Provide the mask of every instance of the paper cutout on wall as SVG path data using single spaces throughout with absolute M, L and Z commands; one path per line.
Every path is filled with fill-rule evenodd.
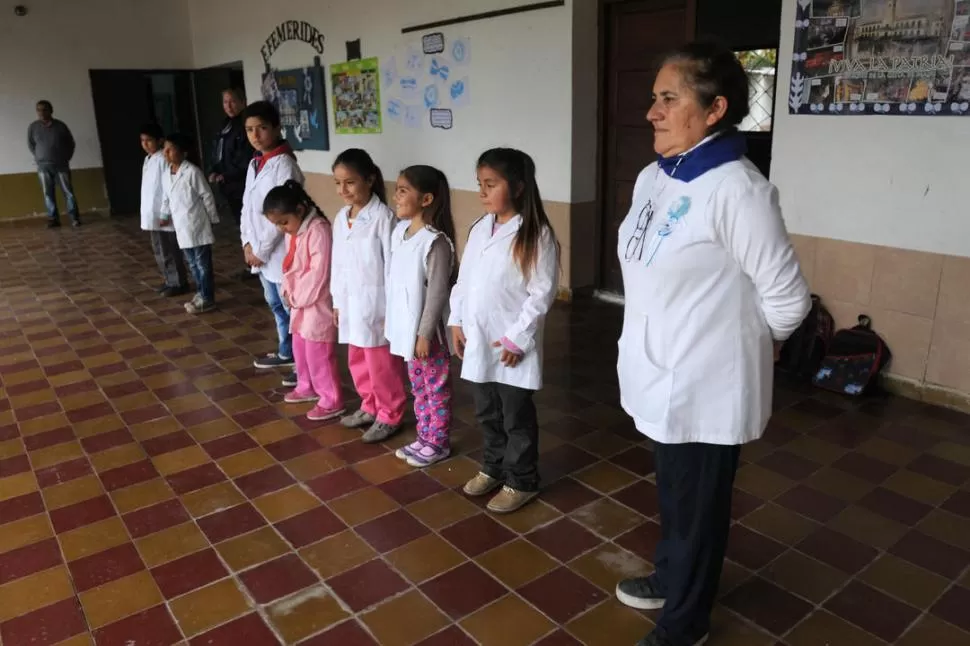
M 392 57 L 381 64 L 381 72 L 382 86 L 386 89 L 392 89 L 398 78 L 397 64 L 396 57 Z
M 316 65 L 298 69 L 274 70 L 263 74 L 261 89 L 263 98 L 276 106 L 281 116 L 282 134 L 294 150 L 329 150 L 329 134 L 325 96 L 323 68 L 319 64 L 319 57 L 315 57 Z
M 335 129 L 336 134 L 369 134 L 382 132 L 379 63 L 377 58 L 363 59 L 330 66 L 334 99 Z
M 428 109 L 436 108 L 439 104 L 439 97 L 438 86 L 432 84 L 425 87 L 423 98 L 425 107 Z
M 469 78 L 466 76 L 452 82 L 449 87 L 449 92 L 452 105 L 457 108 L 464 107 L 470 103 L 470 93 Z
M 408 48 L 406 60 L 406 68 L 413 73 L 417 73 L 422 69 L 423 63 L 423 57 L 420 50 L 412 46 Z
M 419 95 L 418 84 L 417 78 L 413 77 L 402 77 L 399 82 L 399 92 L 401 97 L 406 101 L 412 101 L 417 99 Z
M 447 81 L 450 74 L 450 68 L 436 57 L 431 59 L 429 65 L 428 72 L 431 77 L 438 77 L 442 80 Z
M 445 47 L 445 39 L 443 34 L 439 32 L 423 35 L 422 42 L 422 49 L 424 54 L 435 54 L 443 52 Z
M 420 128 L 422 122 L 421 118 L 422 110 L 420 107 L 412 105 L 406 105 L 404 108 L 404 118 L 403 116 L 404 125 L 409 128 Z
M 400 122 L 402 118 L 404 110 L 404 104 L 398 99 L 390 99 L 387 104 L 386 112 L 389 119 L 396 122 Z
M 470 63 L 471 59 L 471 44 L 469 38 L 464 37 L 452 40 L 450 47 L 451 60 L 458 65 L 466 65 Z
M 432 128 L 438 128 L 448 130 L 453 127 L 453 112 L 449 109 L 431 109 L 429 112 L 429 120 Z

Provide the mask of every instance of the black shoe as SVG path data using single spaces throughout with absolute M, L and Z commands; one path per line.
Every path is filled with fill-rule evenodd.
M 627 579 L 622 581 L 617 584 L 615 593 L 618 600 L 625 605 L 641 610 L 658 610 L 664 607 L 665 597 L 659 590 L 655 577 L 651 576 Z
M 253 363 L 254 367 L 258 369 L 291 368 L 295 365 L 295 360 L 291 357 L 287 358 L 281 357 L 276 353 L 270 353 L 262 357 L 255 359 Z
M 61 224 L 59 220 L 50 219 L 47 223 L 47 228 L 49 229 L 58 228 L 62 225 Z
M 282 377 L 282 387 L 297 387 L 297 376 L 295 372 L 290 372 Z
M 685 640 L 676 640 L 660 635 L 654 630 L 638 642 L 636 646 L 702 646 L 708 641 L 709 635 L 707 633 L 697 638 L 688 638 Z
M 167 297 L 173 297 L 182 295 L 187 293 L 190 291 L 188 286 L 180 286 L 176 287 L 166 286 L 159 292 L 162 296 Z

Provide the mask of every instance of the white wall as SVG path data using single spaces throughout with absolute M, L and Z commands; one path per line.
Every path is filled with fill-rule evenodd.
M 455 126 L 450 132 L 426 127 L 416 131 L 384 118 L 383 134 L 334 136 L 329 65 L 346 60 L 345 41 L 361 38 L 363 57 L 387 58 L 411 41 L 420 44 L 421 33 L 401 35 L 403 27 L 523 4 L 521 0 L 358 0 L 350 4 L 331 0 L 190 0 L 192 38 L 196 67 L 205 67 L 242 59 L 244 63 L 247 93 L 251 100 L 258 97 L 263 66 L 260 49 L 272 29 L 283 20 L 306 20 L 325 35 L 325 50 L 322 61 L 327 73 L 327 96 L 331 133 L 330 152 L 307 151 L 297 154 L 304 171 L 330 173 L 333 157 L 348 146 L 368 149 L 389 179 L 410 163 L 428 163 L 445 171 L 454 188 L 476 190 L 474 162 L 486 148 L 502 145 L 521 148 L 535 158 L 543 199 L 569 202 L 571 197 L 572 13 L 571 1 L 566 6 L 437 29 L 448 38 L 469 37 L 473 46 L 469 72 L 471 105 L 454 112 Z M 297 41 L 283 44 L 270 61 L 275 68 L 299 67 L 311 63 L 314 52 L 307 44 Z
M 0 139 L 5 145 L 0 160 L 0 174 L 29 172 L 34 169 L 33 159 L 26 147 L 26 129 L 35 118 L 35 102 L 43 98 L 52 102 L 56 116 L 69 125 L 79 145 L 72 165 L 76 168 L 99 167 L 101 163 L 88 70 L 100 68 L 189 68 L 193 62 L 186 0 L 31 0 L 23 3 L 30 9 L 24 18 L 13 16 L 13 3 L 4 3 L 0 10 Z
M 787 223 L 792 233 L 970 257 L 970 201 L 967 144 L 970 139 L 970 117 L 822 116 L 789 115 L 787 105 L 797 0 L 784 0 L 782 20 L 771 179 L 779 188 Z

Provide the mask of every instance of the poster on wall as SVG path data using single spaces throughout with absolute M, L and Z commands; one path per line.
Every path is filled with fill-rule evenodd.
M 335 124 L 335 133 L 340 134 L 373 134 L 382 132 L 382 119 L 379 62 L 377 57 L 331 65 L 330 72 L 332 81 Z
M 263 74 L 261 87 L 263 98 L 276 106 L 281 116 L 281 124 L 284 137 L 294 150 L 329 150 L 329 134 L 323 69 L 317 56 L 313 66 L 303 68 L 283 70 L 271 70 Z
M 797 3 L 792 74 L 789 95 L 789 113 L 796 114 L 855 115 L 970 116 L 970 0 L 791 0 Z
M 471 41 L 465 37 L 449 38 L 437 32 L 423 36 L 420 40 L 402 44 L 391 57 L 384 59 L 380 69 L 384 100 L 384 113 L 388 121 L 412 129 L 426 128 L 445 130 L 452 129 L 461 110 L 468 107 L 471 101 L 471 88 L 469 70 L 471 58 Z

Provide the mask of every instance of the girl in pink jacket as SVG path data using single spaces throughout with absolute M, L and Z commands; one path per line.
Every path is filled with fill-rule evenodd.
M 330 278 L 332 235 L 330 222 L 297 181 L 291 180 L 269 191 L 263 205 L 263 212 L 270 221 L 286 234 L 287 252 L 283 262 L 282 295 L 291 310 L 290 321 L 297 375 L 297 387 L 284 397 L 287 403 L 317 402 L 306 416 L 311 420 L 319 421 L 337 418 L 344 412 L 343 399 L 339 383 L 336 353 L 337 330 L 334 322 Z

